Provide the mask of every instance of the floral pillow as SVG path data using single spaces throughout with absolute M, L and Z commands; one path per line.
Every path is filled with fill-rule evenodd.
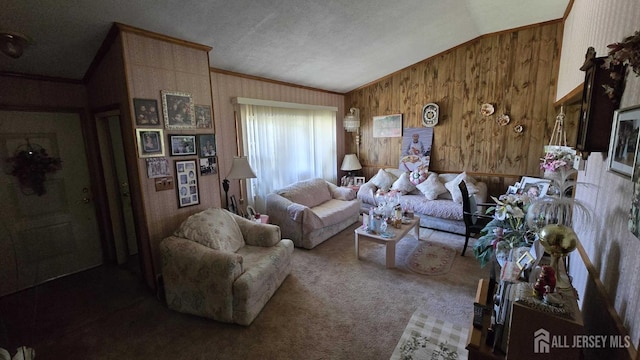
M 375 186 L 384 191 L 388 191 L 396 180 L 398 180 L 396 176 L 388 172 L 381 168 L 376 175 L 369 181 L 375 185 Z
M 428 170 L 423 167 L 418 167 L 411 172 L 409 177 L 411 182 L 415 185 L 417 185 L 425 181 L 429 176 Z
M 438 174 L 432 172 L 427 179 L 415 187 L 420 190 L 423 195 L 429 200 L 435 200 L 438 196 L 447 192 L 447 188 L 442 183 L 439 179 Z
M 462 194 L 458 186 L 459 186 L 460 182 L 464 180 L 466 184 L 468 191 L 469 195 L 472 195 L 478 192 L 478 190 L 474 184 L 476 183 L 475 179 L 467 175 L 465 171 L 454 178 L 454 179 L 444 184 L 447 190 L 451 193 L 453 201 L 458 203 L 462 203 Z
M 401 192 L 402 194 L 406 194 L 411 192 L 415 190 L 416 186 L 410 181 L 408 172 L 404 172 L 393 184 L 391 188 L 391 190 L 395 190 Z
M 212 249 L 221 251 L 234 253 L 239 249 L 245 245 L 244 239 L 240 229 L 231 213 L 219 208 L 211 208 L 204 211 L 192 215 L 183 222 L 180 227 L 174 234 L 175 236 L 185 238 L 199 243 Z

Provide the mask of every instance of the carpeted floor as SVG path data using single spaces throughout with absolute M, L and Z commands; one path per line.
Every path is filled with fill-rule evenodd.
M 410 234 L 398 244 L 396 255 L 396 269 L 385 269 L 385 246 L 361 240 L 360 261 L 355 258 L 353 231 L 357 223 L 312 250 L 295 249 L 293 273 L 288 277 L 250 327 L 226 324 L 170 311 L 141 285 L 139 276 L 117 268 L 101 268 L 68 278 L 81 278 L 72 285 L 65 285 L 65 279 L 58 280 L 38 290 L 37 309 L 18 296 L 0 299 L 0 314 L 5 320 L 6 333 L 10 344 L 35 346 L 38 360 L 47 359 L 389 359 L 411 316 L 419 308 L 444 320 L 465 327 L 469 326 L 478 278 L 489 276 L 487 269 L 481 269 L 472 255 L 459 256 L 464 237 L 421 228 L 420 238 L 452 245 L 457 251 L 451 270 L 444 275 L 430 276 L 418 274 L 407 269 L 406 260 L 419 242 Z M 26 319 L 21 325 L 15 318 Z

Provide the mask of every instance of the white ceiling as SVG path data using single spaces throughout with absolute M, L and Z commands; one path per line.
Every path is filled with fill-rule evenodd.
M 0 30 L 23 33 L 35 41 L 18 60 L 0 54 L 0 71 L 4 71 L 78 79 L 83 77 L 113 22 L 117 22 L 213 47 L 210 57 L 211 67 L 343 93 L 349 91 L 484 34 L 561 18 L 570 0 L 313 0 L 21 0 L 3 0 L 0 15 Z

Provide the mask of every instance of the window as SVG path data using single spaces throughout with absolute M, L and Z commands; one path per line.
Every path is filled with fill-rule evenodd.
M 335 183 L 337 178 L 336 147 L 336 116 L 337 108 L 296 104 L 256 101 L 261 104 L 250 104 L 238 102 L 240 107 L 244 153 L 256 174 L 257 178 L 248 180 L 247 199 L 250 204 L 255 204 L 257 209 L 264 209 L 264 201 L 268 193 L 298 181 L 314 178 L 322 178 Z

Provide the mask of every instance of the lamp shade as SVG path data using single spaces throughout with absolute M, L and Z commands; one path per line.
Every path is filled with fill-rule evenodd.
M 257 178 L 249 163 L 248 162 L 247 157 L 234 157 L 230 172 L 227 176 L 227 179 L 238 179 Z
M 341 166 L 341 170 L 346 171 L 351 171 L 363 169 L 358 159 L 355 154 L 346 154 L 344 158 Z

